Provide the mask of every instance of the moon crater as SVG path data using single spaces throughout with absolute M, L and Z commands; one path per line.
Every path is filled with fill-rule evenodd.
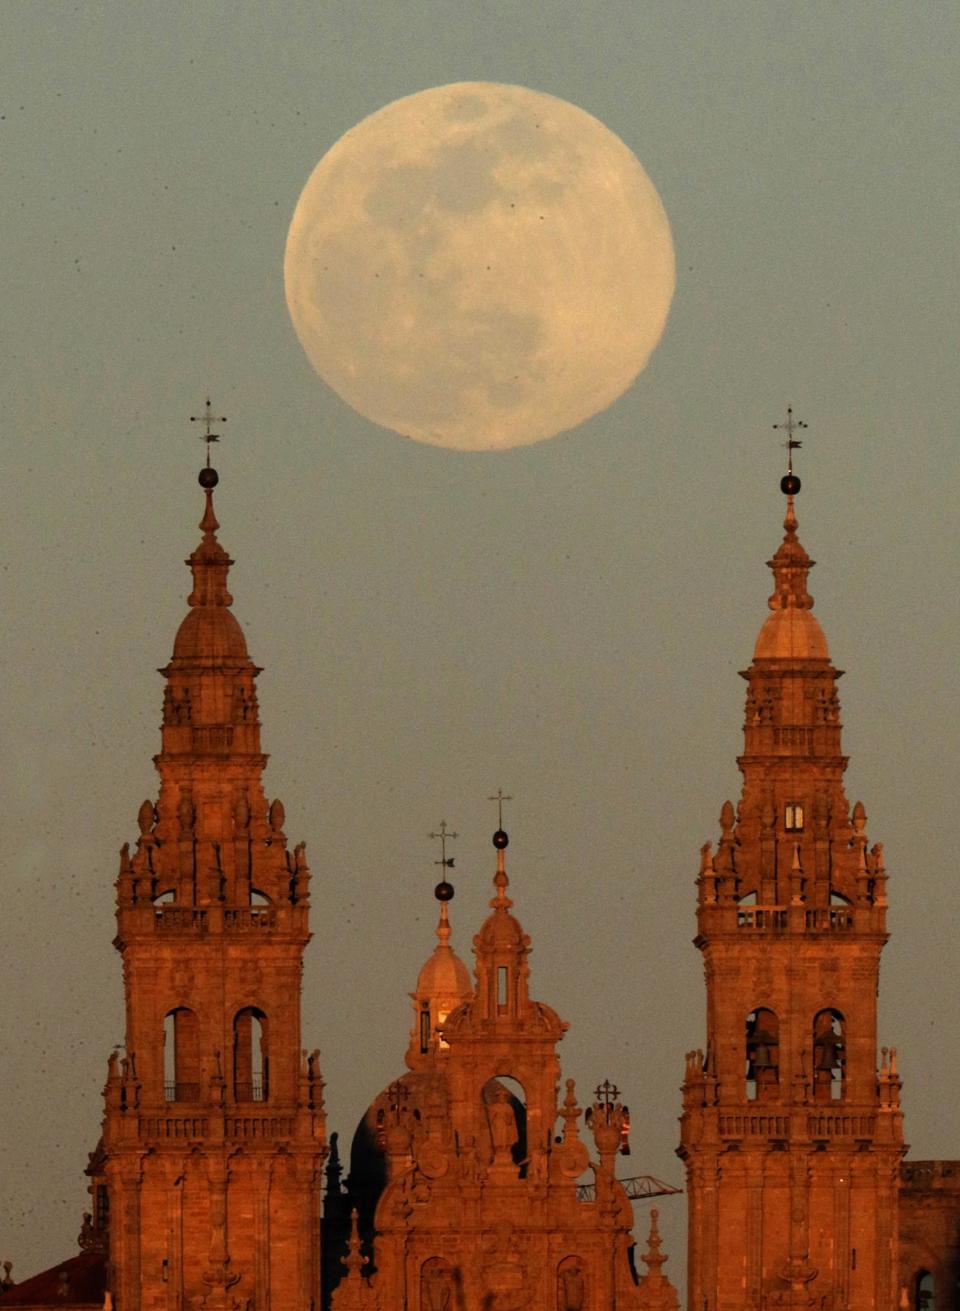
M 346 133 L 320 161 L 303 190 L 289 230 L 284 267 L 287 302 L 297 335 L 319 375 L 362 415 L 417 440 L 464 450 L 501 449 L 552 437 L 607 407 L 633 383 L 662 335 L 674 287 L 674 259 L 669 224 L 655 188 L 630 150 L 598 120 L 562 100 L 523 88 L 483 83 L 464 83 L 430 90 L 393 102 Z

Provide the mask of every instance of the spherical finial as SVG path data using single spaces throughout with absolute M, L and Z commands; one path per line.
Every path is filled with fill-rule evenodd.
M 436 885 L 434 892 L 435 898 L 439 901 L 443 903 L 451 901 L 455 894 L 455 890 L 452 884 L 445 880 L 443 880 Z
M 201 487 L 206 490 L 211 490 L 217 486 L 219 480 L 219 476 L 216 469 L 208 466 L 201 469 L 198 475 L 198 481 Z
M 508 834 L 502 829 L 498 829 L 494 834 L 492 840 L 494 847 L 498 850 L 504 850 L 508 845 L 509 841 Z
M 785 495 L 792 496 L 797 494 L 801 487 L 801 479 L 795 474 L 791 472 L 783 476 L 780 483 L 781 490 Z

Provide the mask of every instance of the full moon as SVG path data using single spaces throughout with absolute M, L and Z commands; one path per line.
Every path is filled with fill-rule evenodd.
M 594 116 L 558 98 L 521 87 L 477 82 L 436 87 L 391 103 L 349 130 L 318 163 L 300 197 L 288 232 L 284 268 L 286 299 L 297 335 L 317 373 L 354 409 L 379 424 L 422 442 L 463 450 L 499 450 L 547 439 L 605 409 L 635 381 L 662 336 L 674 288 L 675 268 L 669 224 L 657 191 L 629 148 Z

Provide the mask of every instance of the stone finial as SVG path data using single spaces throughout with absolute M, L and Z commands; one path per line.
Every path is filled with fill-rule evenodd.
M 220 544 L 216 536 L 219 525 L 214 510 L 212 489 L 206 489 L 205 494 L 205 510 L 199 526 L 203 534 L 202 541 L 187 560 L 193 576 L 193 589 L 188 598 L 188 604 L 192 607 L 230 607 L 234 600 L 226 586 L 229 569 L 233 562 L 228 553 Z
M 355 1206 L 351 1211 L 351 1225 L 347 1255 L 340 1258 L 347 1271 L 347 1277 L 356 1279 L 360 1278 L 363 1268 L 369 1263 L 369 1258 L 362 1254 L 358 1222 L 358 1211 Z
M 813 608 L 813 599 L 806 588 L 808 575 L 815 562 L 810 558 L 797 537 L 797 523 L 793 497 L 788 495 L 783 541 L 768 564 L 774 574 L 775 590 L 767 602 L 771 610 L 793 609 L 806 610 Z
M 676 1311 L 679 1305 L 677 1292 L 662 1271 L 662 1267 L 669 1258 L 662 1252 L 662 1242 L 658 1227 L 658 1209 L 652 1208 L 650 1215 L 650 1227 L 646 1251 L 640 1255 L 647 1268 L 646 1273 L 640 1278 L 638 1288 L 638 1304 L 646 1311 Z

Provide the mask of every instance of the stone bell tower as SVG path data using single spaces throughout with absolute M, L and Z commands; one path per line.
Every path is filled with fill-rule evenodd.
M 126 1054 L 110 1057 L 99 1171 L 106 1182 L 111 1220 L 108 1285 L 117 1311 L 312 1311 L 319 1305 L 319 1173 L 327 1149 L 318 1058 L 301 1052 L 300 995 L 303 950 L 308 942 L 309 874 L 302 846 L 288 850 L 282 803 L 265 799 L 254 666 L 226 586 L 231 559 L 217 540 L 212 490 L 218 478 L 209 463 L 199 476 L 206 495 L 201 541 L 188 560 L 194 585 L 165 670 L 158 799 L 140 805 L 136 851 L 123 848 L 117 885 L 117 947 L 122 955 L 126 1005 Z
M 780 485 L 788 497 L 783 540 L 771 561 L 774 590 L 746 678 L 745 749 L 738 762 L 744 781 L 739 805 L 723 804 L 719 850 L 701 849 L 696 946 L 703 952 L 707 992 L 707 1048 L 687 1056 L 680 1154 L 686 1162 L 690 1208 L 689 1305 L 692 1311 L 742 1311 L 778 1307 L 852 1311 L 891 1311 L 896 1307 L 897 1171 L 904 1149 L 895 1054 L 883 1048 L 878 1069 L 876 1009 L 879 963 L 886 932 L 886 876 L 881 845 L 869 846 L 863 804 L 850 808 L 844 792 L 838 678 L 806 584 L 812 561 L 798 539 L 794 500 L 800 483 L 791 469 Z

